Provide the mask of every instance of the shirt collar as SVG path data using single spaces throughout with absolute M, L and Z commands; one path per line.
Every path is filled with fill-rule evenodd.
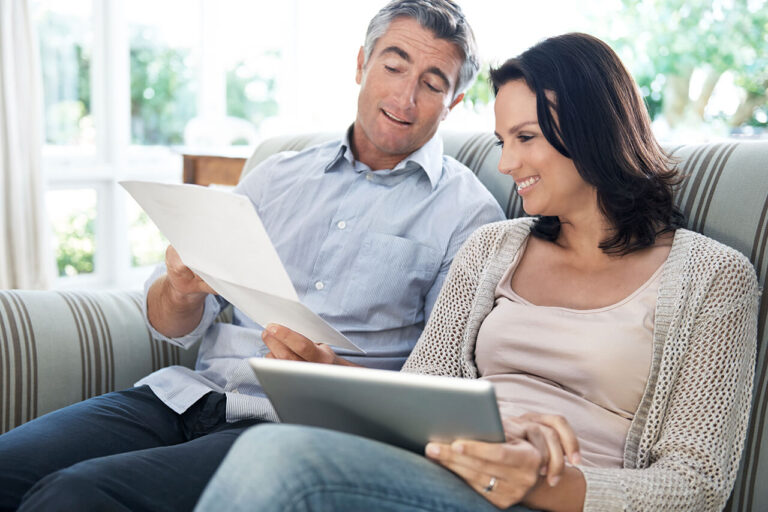
M 443 170 L 443 142 L 437 132 L 426 144 L 406 157 L 391 170 L 381 170 L 376 172 L 377 175 L 383 175 L 397 176 L 410 173 L 417 169 L 423 170 L 429 179 L 433 190 L 437 185 Z M 351 149 L 351 142 L 352 126 L 350 126 L 341 140 L 333 157 L 325 168 L 325 172 L 333 170 L 342 158 L 346 160 L 358 173 L 371 170 L 361 162 L 356 162 Z

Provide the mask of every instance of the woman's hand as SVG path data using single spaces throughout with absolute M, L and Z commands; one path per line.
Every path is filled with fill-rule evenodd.
M 574 432 L 567 420 L 563 416 L 532 413 L 528 413 L 518 417 L 507 417 L 503 419 L 503 424 L 507 441 L 518 440 L 526 440 L 537 448 L 542 457 L 542 462 L 539 473 L 546 478 L 549 485 L 554 486 L 558 483 L 565 467 L 565 457 L 574 465 L 579 464 L 581 460 L 578 441 Z
M 507 508 L 522 501 L 538 482 L 542 459 L 540 452 L 533 444 L 523 440 L 515 440 L 504 443 L 488 443 L 476 441 L 460 440 L 449 444 L 429 443 L 426 448 L 426 456 L 458 475 L 471 487 L 498 508 Z
M 574 431 L 562 416 L 529 413 L 519 417 L 508 417 L 503 420 L 507 443 L 488 443 L 475 441 L 459 440 L 451 444 L 429 443 L 426 449 L 426 455 L 461 477 L 475 490 L 496 506 L 503 508 L 519 503 L 537 486 L 541 477 L 545 477 L 549 488 L 558 484 L 565 469 L 565 456 L 573 465 L 581 462 L 579 447 Z
M 304 336 L 284 326 L 275 324 L 268 324 L 262 333 L 262 340 L 271 351 L 264 357 L 278 359 L 343 365 L 350 366 L 358 366 L 338 356 L 327 344 L 315 343 Z

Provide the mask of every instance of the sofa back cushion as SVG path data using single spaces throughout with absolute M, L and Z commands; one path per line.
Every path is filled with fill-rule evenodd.
M 677 192 L 676 201 L 686 216 L 688 228 L 704 234 L 735 248 L 745 254 L 756 267 L 762 291 L 758 328 L 758 354 L 753 411 L 740 472 L 727 510 L 768 510 L 768 487 L 759 488 L 760 481 L 768 481 L 768 370 L 766 320 L 768 316 L 768 289 L 765 284 L 768 267 L 768 141 L 750 142 L 745 141 L 673 146 L 665 148 L 673 155 L 686 178 Z M 472 170 L 498 200 L 509 219 L 524 215 L 519 197 L 515 191 L 513 180 L 497 171 L 500 152 L 495 137 L 488 133 L 442 132 L 445 153 L 459 160 Z M 341 136 L 335 133 L 271 138 L 260 145 L 246 164 L 243 175 L 268 156 L 278 151 L 301 149 Z

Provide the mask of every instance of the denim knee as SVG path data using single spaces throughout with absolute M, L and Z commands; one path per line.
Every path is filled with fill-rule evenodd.
M 51 474 L 39 481 L 26 493 L 18 510 L 18 512 L 43 510 L 50 511 L 100 511 L 104 510 L 117 511 L 125 508 L 115 502 L 105 493 L 96 486 L 91 479 L 71 469 L 67 468 Z

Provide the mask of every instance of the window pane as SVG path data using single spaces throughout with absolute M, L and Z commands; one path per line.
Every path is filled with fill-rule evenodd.
M 197 113 L 195 81 L 197 66 L 193 51 L 199 35 L 199 10 L 195 9 L 196 2 L 169 0 L 159 2 L 152 0 L 135 0 L 126 6 L 129 22 L 131 90 L 131 139 L 134 144 L 159 145 L 182 144 L 185 124 Z
M 131 265 L 134 267 L 141 267 L 151 265 L 156 265 L 164 260 L 165 250 L 168 244 L 167 239 L 162 235 L 148 216 L 132 198 L 128 196 L 126 204 L 126 209 L 129 221 L 129 241 L 131 257 Z
M 31 5 L 39 39 L 44 94 L 46 142 L 50 144 L 94 146 L 94 125 L 91 113 L 90 69 L 92 60 L 91 2 L 87 0 L 76 0 L 65 2 L 38 0 Z
M 295 20 L 290 2 L 271 5 L 270 16 L 263 16 L 264 3 L 247 0 L 231 0 L 218 6 L 219 11 L 217 33 L 221 41 L 223 65 L 226 75 L 226 116 L 242 119 L 248 122 L 238 125 L 236 120 L 230 121 L 232 134 L 229 143 L 233 145 L 255 143 L 255 140 L 247 140 L 246 126 L 257 133 L 264 123 L 279 114 L 277 93 L 286 56 L 284 49 L 289 46 Z
M 95 238 L 97 203 L 97 192 L 93 189 L 80 189 L 78 190 L 60 190 L 48 191 L 46 197 L 49 218 L 53 227 L 53 233 L 54 239 L 52 244 L 56 255 L 58 273 L 60 277 L 94 273 Z

